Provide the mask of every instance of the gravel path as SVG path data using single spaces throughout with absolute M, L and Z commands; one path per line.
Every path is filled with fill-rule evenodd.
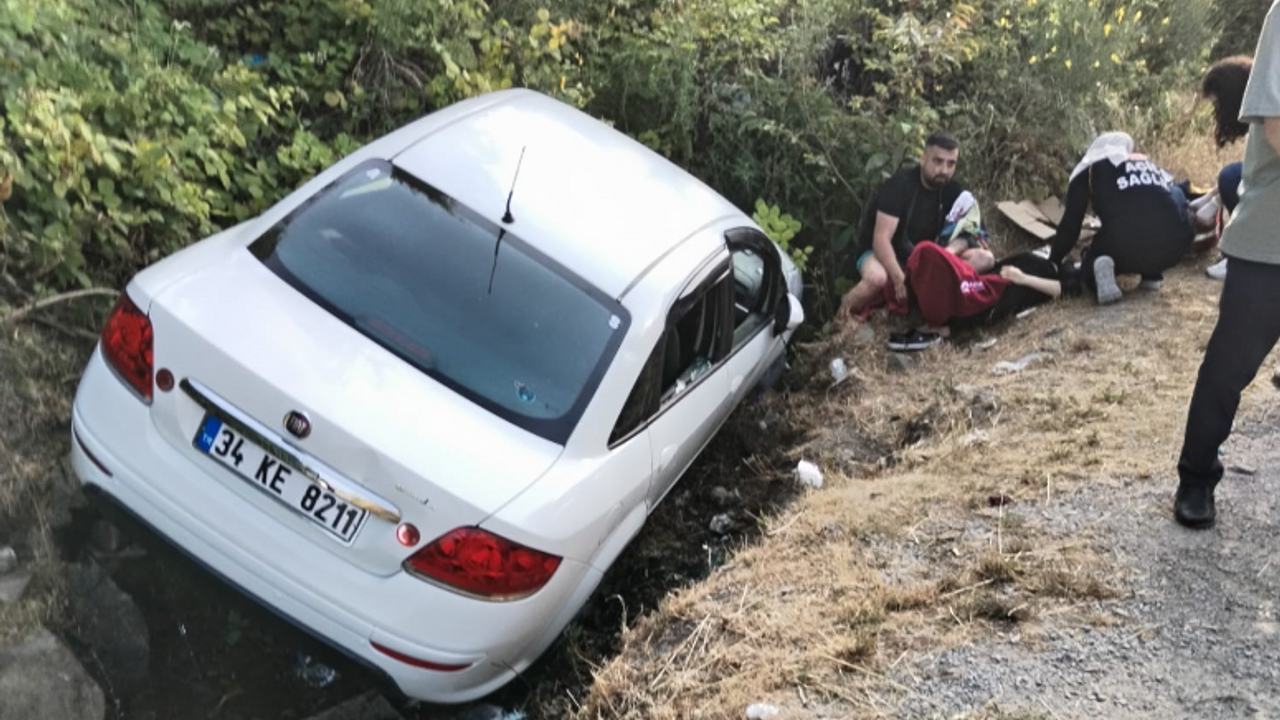
M 1120 599 L 1098 603 L 1098 610 L 1118 621 L 1114 624 L 1055 623 L 1051 617 L 1037 621 L 1040 632 L 1013 629 L 977 644 L 916 660 L 910 674 L 898 674 L 914 690 L 902 707 L 904 717 L 949 718 L 982 709 L 1015 713 L 1004 717 L 1083 718 L 1280 718 L 1280 556 L 1280 419 L 1255 418 L 1242 424 L 1227 446 L 1230 471 L 1218 491 L 1219 526 L 1205 533 L 1185 530 L 1171 521 L 1172 474 L 1151 480 L 1099 483 L 1078 494 L 1033 509 L 1022 506 L 1028 520 L 1056 536 L 1084 533 L 1111 557 L 1118 574 L 1113 583 L 1122 590 Z

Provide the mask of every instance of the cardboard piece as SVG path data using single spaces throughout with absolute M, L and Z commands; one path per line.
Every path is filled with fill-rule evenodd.
M 997 202 L 997 209 L 1016 225 L 1042 241 L 1047 241 L 1053 238 L 1056 233 L 1054 228 L 1033 216 L 1022 204 L 1008 201 Z
M 1040 203 L 1024 200 L 1018 202 L 1006 201 L 997 203 L 997 209 L 1016 225 L 1040 240 L 1045 241 L 1052 239 L 1056 233 L 1056 227 L 1061 221 L 1066 209 L 1057 197 L 1050 197 Z M 1090 240 L 1102 225 L 1094 215 L 1086 214 L 1082 226 L 1079 240 Z

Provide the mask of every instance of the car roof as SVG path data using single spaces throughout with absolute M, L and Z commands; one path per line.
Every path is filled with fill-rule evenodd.
M 392 158 L 397 166 L 434 186 L 496 223 L 506 212 L 508 193 L 512 193 L 509 231 L 614 298 L 621 298 L 634 282 L 675 247 L 705 227 L 732 217 L 751 223 L 741 211 L 697 179 L 650 149 L 594 118 L 550 97 L 529 90 L 508 90 L 492 94 L 477 109 L 427 129 L 423 137 Z M 708 254 L 716 240 L 704 233 L 690 241 L 708 243 Z

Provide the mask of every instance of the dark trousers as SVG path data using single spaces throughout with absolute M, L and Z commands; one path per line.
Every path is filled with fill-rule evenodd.
M 1218 320 L 1205 353 L 1191 401 L 1178 469 L 1181 481 L 1186 484 L 1216 484 L 1224 473 L 1218 457 L 1219 448 L 1229 436 L 1242 392 L 1255 377 L 1263 361 L 1280 338 L 1280 266 L 1229 258 L 1227 275 L 1220 300 Z

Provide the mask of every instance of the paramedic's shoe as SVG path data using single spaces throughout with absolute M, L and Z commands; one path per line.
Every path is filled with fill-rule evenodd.
M 941 341 L 943 337 L 934 333 L 927 333 L 916 329 L 909 332 L 891 335 L 887 344 L 888 349 L 895 352 L 916 352 L 924 350 Z
M 1097 296 L 1097 302 L 1101 305 L 1113 303 L 1121 299 L 1122 293 L 1116 282 L 1114 260 L 1108 256 L 1100 256 L 1094 260 L 1093 267 Z
M 1162 276 L 1156 275 L 1158 276 L 1144 277 L 1142 278 L 1138 287 L 1139 290 L 1151 292 L 1159 291 L 1161 289 L 1163 280 Z
M 1222 260 L 1206 268 L 1206 275 L 1211 278 L 1217 280 L 1225 280 L 1227 269 L 1227 265 L 1228 259 L 1223 256 Z
M 1189 483 L 1181 482 L 1175 494 L 1174 509 L 1175 520 L 1183 526 L 1194 529 L 1207 529 L 1213 526 L 1216 518 L 1216 511 L 1214 497 L 1214 485 L 1205 483 Z

